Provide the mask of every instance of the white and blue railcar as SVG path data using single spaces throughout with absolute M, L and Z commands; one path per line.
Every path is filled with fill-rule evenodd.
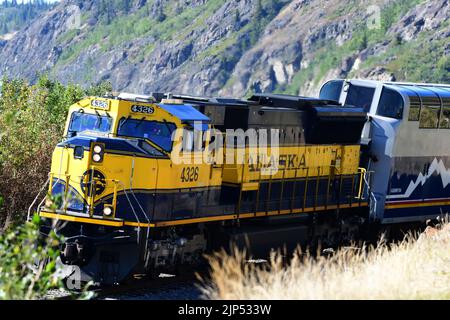
M 363 164 L 371 174 L 370 189 L 367 190 L 371 199 L 370 214 L 371 218 L 384 224 L 423 221 L 450 213 L 450 85 L 390 82 L 363 80 L 331 80 L 321 87 L 320 98 L 339 101 L 344 107 L 363 107 L 370 117 L 362 133 L 362 141 L 366 142 L 369 155 Z

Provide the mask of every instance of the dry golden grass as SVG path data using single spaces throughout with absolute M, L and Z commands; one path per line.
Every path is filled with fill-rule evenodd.
M 203 282 L 202 288 L 205 298 L 212 299 L 450 299 L 450 223 L 437 230 L 431 229 L 418 237 L 409 234 L 402 243 L 387 245 L 381 242 L 377 247 L 367 248 L 367 250 L 343 248 L 331 257 L 312 258 L 297 252 L 287 267 L 282 265 L 281 255 L 273 254 L 266 269 L 245 262 L 245 254 L 236 251 L 233 256 L 227 256 L 222 253 L 209 258 L 212 270 L 211 281 Z

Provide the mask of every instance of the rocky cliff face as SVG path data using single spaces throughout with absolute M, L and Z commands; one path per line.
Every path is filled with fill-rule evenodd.
M 47 73 L 64 82 L 74 82 L 87 85 L 105 80 L 111 81 L 115 90 L 145 93 L 156 91 L 168 91 L 195 94 L 242 96 L 254 92 L 283 92 L 307 95 L 316 94 L 321 83 L 330 78 L 341 77 L 360 77 L 378 79 L 436 82 L 449 82 L 449 55 L 450 49 L 449 0 L 420 1 L 416 0 L 377 1 L 299 0 L 287 1 L 237 0 L 117 0 L 113 2 L 102 0 L 72 0 L 63 2 L 10 39 L 0 43 L 0 75 L 19 76 L 35 80 L 38 73 Z
M 232 84 L 221 91 L 229 94 L 242 93 L 249 89 L 255 91 L 287 91 L 294 94 L 316 95 L 321 84 L 327 80 L 339 77 L 353 77 L 392 81 L 398 80 L 428 82 L 433 81 L 449 82 L 449 62 L 450 30 L 448 20 L 450 14 L 448 1 L 411 2 L 403 7 L 403 13 L 394 1 L 379 7 L 367 8 L 373 2 L 353 1 L 318 1 L 298 0 L 290 2 L 267 27 L 258 44 L 244 54 L 231 74 Z M 438 48 L 430 47 L 430 50 L 436 50 L 438 58 L 425 50 L 409 51 L 410 47 L 416 49 L 426 43 L 433 43 Z M 401 66 L 389 65 L 399 57 L 409 61 L 417 60 L 417 64 Z M 430 71 L 409 76 L 405 72 L 412 67 Z M 439 62 L 443 64 L 440 76 L 432 73 Z M 393 21 L 388 25 L 387 14 L 391 11 L 399 10 L 397 15 L 392 14 Z M 430 60 L 420 67 L 419 60 L 423 62 L 420 55 L 427 56 Z M 379 21 L 370 22 L 370 19 L 377 19 L 377 9 L 379 9 Z

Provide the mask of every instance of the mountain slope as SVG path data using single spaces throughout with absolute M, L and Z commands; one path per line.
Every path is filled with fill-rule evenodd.
M 111 2 L 104 0 L 65 1 L 49 12 L 44 14 L 12 39 L 0 46 L 0 71 L 2 75 L 26 77 L 35 81 L 37 73 L 45 72 L 62 81 L 84 84 L 110 79 L 115 90 L 140 92 L 169 91 L 213 95 L 217 94 L 238 96 L 262 91 L 315 94 L 323 81 L 335 77 L 361 77 L 430 82 L 449 82 L 450 65 L 449 60 L 450 45 L 449 0 L 435 0 L 427 1 L 413 0 L 379 1 L 380 23 L 375 29 L 370 29 L 370 19 L 374 16 L 366 9 L 378 1 L 332 0 L 207 0 L 116 0 Z
M 367 27 L 368 15 L 365 8 L 374 2 L 355 1 L 294 1 L 281 12 L 267 27 L 259 44 L 250 50 L 243 56 L 233 72 L 231 86 L 222 91 L 226 93 L 242 92 L 248 89 L 256 91 L 276 91 L 297 94 L 317 94 L 319 85 L 330 78 L 341 77 L 359 77 L 377 79 L 434 82 L 449 82 L 449 54 L 450 48 L 449 1 L 391 1 L 381 8 L 380 28 L 371 29 Z M 255 64 L 254 57 L 260 57 Z M 249 69 L 258 71 L 249 73 Z
M 19 3 L 15 0 L 5 0 L 0 2 L 0 40 L 4 37 L 9 38 L 8 34 L 16 31 L 20 29 L 41 14 L 46 11 L 47 11 L 55 5 L 43 0 L 33 0 L 23 3 Z

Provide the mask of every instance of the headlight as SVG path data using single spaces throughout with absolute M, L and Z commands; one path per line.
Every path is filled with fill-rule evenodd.
M 94 162 L 100 162 L 102 157 L 101 156 L 100 154 L 94 154 L 92 158 Z
M 95 145 L 93 149 L 94 152 L 96 153 L 100 153 L 104 150 L 103 149 L 100 145 Z
M 97 143 L 93 145 L 91 149 L 92 153 L 92 160 L 97 163 L 101 163 L 103 161 L 104 153 L 104 145 L 100 143 Z
M 103 212 L 103 213 L 105 216 L 109 216 L 112 215 L 113 212 L 111 207 L 104 207 Z

